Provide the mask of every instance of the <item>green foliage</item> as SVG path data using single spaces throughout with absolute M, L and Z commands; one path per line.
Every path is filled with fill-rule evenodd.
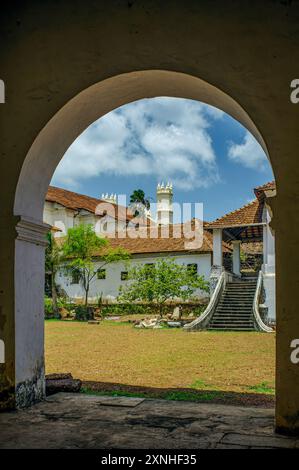
M 248 390 L 258 393 L 268 394 L 271 395 L 275 394 L 275 388 L 268 383 L 268 382 L 265 381 L 253 386 L 248 387 Z
M 171 401 L 183 401 L 200 402 L 223 401 L 225 400 L 226 396 L 224 392 L 214 390 L 207 392 L 201 392 L 184 390 L 164 391 L 158 390 L 160 391 L 147 391 L 145 392 L 141 391 L 115 390 L 111 391 L 111 390 L 96 391 L 86 387 L 82 387 L 80 392 L 87 395 L 103 396 L 122 397 L 150 398 L 163 399 Z
M 163 304 L 168 300 L 179 298 L 185 301 L 192 299 L 195 290 L 199 288 L 204 291 L 208 291 L 208 285 L 202 276 L 195 275 L 187 266 L 178 264 L 172 258 L 165 258 L 149 265 L 136 266 L 131 269 L 128 276 L 130 282 L 120 292 L 120 300 L 128 302 L 144 301 L 157 304 L 161 315 Z
M 109 315 L 117 316 L 140 315 L 148 316 L 149 315 L 157 315 L 159 312 L 159 305 L 152 303 L 121 303 L 101 304 L 100 306 L 97 301 L 97 305 L 101 308 L 101 316 L 105 317 Z M 199 305 L 195 306 L 192 304 L 184 303 L 186 304 L 168 304 L 163 306 L 163 314 L 169 313 L 172 314 L 175 306 L 180 305 L 182 309 L 182 314 L 188 315 L 192 313 L 194 317 L 200 316 L 205 309 L 207 305 Z
M 150 207 L 150 202 L 149 198 L 146 198 L 145 195 L 144 191 L 141 189 L 136 189 L 138 190 L 134 190 L 130 197 L 130 205 L 131 209 L 133 209 L 135 218 L 136 217 L 143 216 L 145 215 L 145 210 L 148 210 Z
M 80 321 L 88 321 L 93 319 L 94 317 L 92 308 L 84 305 L 79 305 L 75 307 L 75 320 Z
M 111 315 L 116 315 L 116 316 L 136 314 L 149 315 L 153 313 L 152 308 L 150 305 L 138 304 L 122 303 L 124 304 L 113 304 L 103 305 L 101 309 L 101 311 L 104 316 Z
M 109 249 L 109 241 L 106 239 L 98 236 L 91 225 L 86 225 L 82 224 L 68 230 L 67 239 L 63 246 L 63 252 L 67 262 L 65 268 L 67 272 L 71 274 L 74 272 L 78 273 L 79 280 L 85 292 L 85 307 L 87 307 L 88 301 L 88 295 L 91 283 L 97 274 L 97 270 L 95 268 L 93 258 L 95 255 L 100 256 L 103 261 L 99 269 L 102 269 L 105 265 L 122 260 L 128 260 L 130 256 L 127 251 L 122 248 Z
M 52 298 L 44 296 L 44 305 L 45 319 L 60 318 L 60 314 L 58 312 L 59 303 L 57 301 L 57 304 L 55 306 Z
M 92 225 L 86 225 L 82 224 L 68 230 L 66 242 L 63 245 L 63 250 L 65 257 L 68 261 L 65 268 L 71 275 L 74 271 L 78 276 L 80 282 L 85 292 L 85 307 L 87 307 L 90 284 L 96 274 L 92 258 L 97 251 L 106 247 L 108 243 L 106 239 L 99 237 L 95 232 Z
M 139 203 L 141 203 L 147 209 L 151 208 L 150 207 L 150 203 L 149 198 L 146 198 L 145 195 L 144 191 L 141 189 L 136 189 L 138 190 L 134 190 L 130 197 L 130 204 Z
M 247 258 L 247 254 L 241 249 L 240 250 L 240 261 L 244 263 L 246 262 Z
M 199 305 L 193 308 L 192 309 L 192 313 L 194 317 L 198 317 L 199 316 L 205 311 L 206 307 L 206 305 Z
M 47 236 L 47 238 L 48 244 L 46 248 L 45 255 L 45 266 L 46 272 L 52 273 L 56 273 L 63 257 L 63 252 L 61 246 L 58 245 L 52 233 L 48 231 Z
M 57 244 L 52 232 L 48 232 L 47 235 L 48 244 L 46 248 L 45 257 L 45 272 L 49 275 L 50 279 L 51 289 L 52 303 L 52 307 L 56 315 L 58 311 L 57 298 L 57 289 L 55 281 L 55 277 L 58 270 L 63 260 L 64 255 L 61 246 Z
M 119 261 L 128 261 L 131 257 L 131 255 L 122 247 L 118 247 L 116 248 L 110 248 L 106 250 L 106 251 L 101 257 L 104 263 L 103 263 L 102 267 L 107 264 L 108 264 Z
M 54 307 L 54 303 L 52 298 L 45 296 L 44 299 L 44 306 L 45 318 L 48 319 L 56 318 L 57 319 L 61 318 L 61 316 L 59 313 L 59 308 L 64 308 L 70 312 L 74 307 L 74 306 L 71 302 L 66 299 L 60 297 L 56 299 L 56 304 Z
M 70 262 L 74 264 L 79 266 L 77 267 L 85 266 L 86 261 L 91 261 L 93 255 L 99 250 L 108 245 L 108 241 L 107 240 L 98 236 L 95 232 L 91 224 L 82 224 L 75 227 L 68 229 L 67 238 L 66 242 L 63 245 L 63 251 L 66 258 L 76 258 Z
M 44 306 L 45 318 L 52 318 L 53 316 L 53 308 L 52 299 L 48 297 L 45 297 L 44 300 Z

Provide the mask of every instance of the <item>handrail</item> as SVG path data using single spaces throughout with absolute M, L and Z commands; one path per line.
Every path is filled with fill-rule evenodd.
M 260 330 L 266 332 L 273 332 L 274 330 L 270 327 L 265 324 L 262 319 L 260 315 L 259 308 L 259 299 L 261 291 L 262 285 L 262 277 L 263 275 L 261 270 L 259 274 L 257 283 L 256 288 L 253 305 L 253 312 L 255 321 L 259 329 Z
M 214 312 L 220 295 L 221 295 L 223 285 L 225 282 L 226 273 L 223 271 L 220 276 L 214 291 L 211 297 L 208 305 L 203 314 L 192 322 L 184 325 L 183 330 L 188 331 L 195 329 L 200 329 L 204 328 L 210 319 Z

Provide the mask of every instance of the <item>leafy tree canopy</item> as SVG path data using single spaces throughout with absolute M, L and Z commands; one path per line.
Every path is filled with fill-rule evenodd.
M 118 261 L 130 259 L 130 255 L 126 250 L 121 247 L 113 248 L 109 248 L 109 240 L 98 236 L 95 232 L 92 225 L 88 225 L 82 224 L 68 230 L 67 238 L 63 246 L 63 251 L 67 262 L 65 268 L 68 272 L 76 272 L 79 276 L 80 282 L 85 292 L 85 307 L 88 303 L 88 295 L 91 283 L 95 277 L 98 270 L 103 268 L 106 265 Z M 95 254 L 100 255 L 102 261 L 97 270 L 95 269 L 94 258 Z
M 74 258 L 84 260 L 91 260 L 95 252 L 102 248 L 106 247 L 108 243 L 107 239 L 98 236 L 95 232 L 91 224 L 82 224 L 69 229 L 67 233 L 67 238 L 63 246 L 63 251 L 66 258 Z
M 208 291 L 208 283 L 204 280 L 203 276 L 199 276 L 191 269 L 188 266 L 179 264 L 174 260 L 170 258 L 164 258 L 155 263 L 133 267 L 129 272 L 128 277 L 130 281 L 126 287 L 121 290 L 120 297 L 123 300 L 128 302 L 139 301 L 154 302 L 159 306 L 161 314 L 163 305 L 168 300 L 178 298 L 185 300 L 191 299 L 197 288 L 203 291 Z

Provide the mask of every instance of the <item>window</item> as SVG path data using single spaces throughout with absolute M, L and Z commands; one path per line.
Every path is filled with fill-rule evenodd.
M 198 266 L 196 263 L 189 263 L 191 264 L 187 264 L 187 267 L 194 276 L 197 276 Z
M 79 284 L 80 280 L 80 271 L 78 269 L 74 269 L 71 274 L 71 284 Z
M 105 222 L 103 225 L 102 229 L 104 230 L 102 231 L 107 231 L 108 226 L 108 222 Z
M 122 271 L 121 274 L 121 280 L 124 281 L 128 279 L 128 271 Z
M 98 269 L 97 272 L 97 279 L 106 279 L 106 270 L 104 269 Z

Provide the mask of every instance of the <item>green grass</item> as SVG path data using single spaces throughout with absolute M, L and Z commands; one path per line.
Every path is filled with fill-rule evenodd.
M 90 325 L 84 322 L 47 320 L 45 327 L 46 373 L 69 372 L 76 378 L 86 381 L 130 386 L 149 387 L 157 389 L 185 389 L 206 392 L 208 401 L 211 392 L 225 392 L 274 394 L 275 348 L 275 334 L 267 334 L 255 332 L 218 332 L 206 331 L 187 333 L 177 328 L 155 329 L 137 329 L 125 322 L 104 321 L 97 325 Z M 172 392 L 178 400 L 182 393 Z M 189 392 L 182 391 L 184 398 Z
M 88 388 L 84 387 L 81 389 L 81 393 L 89 395 L 101 396 L 122 397 L 147 398 L 159 398 L 171 401 L 181 401 L 204 402 L 213 401 L 220 398 L 225 398 L 225 394 L 223 392 L 215 391 L 204 393 L 197 395 L 191 392 L 185 391 L 168 391 L 164 393 L 160 392 L 159 394 L 147 392 L 147 393 L 138 392 L 122 391 L 121 390 L 115 391 L 95 391 Z
M 252 392 L 273 395 L 275 394 L 275 390 L 274 387 L 270 386 L 268 382 L 260 382 L 262 383 L 248 387 L 248 390 Z
M 190 385 L 190 389 L 191 388 L 198 390 L 211 389 L 211 387 L 214 391 L 216 389 L 217 391 L 217 386 L 215 385 L 205 383 L 203 380 L 199 379 L 197 379 Z

